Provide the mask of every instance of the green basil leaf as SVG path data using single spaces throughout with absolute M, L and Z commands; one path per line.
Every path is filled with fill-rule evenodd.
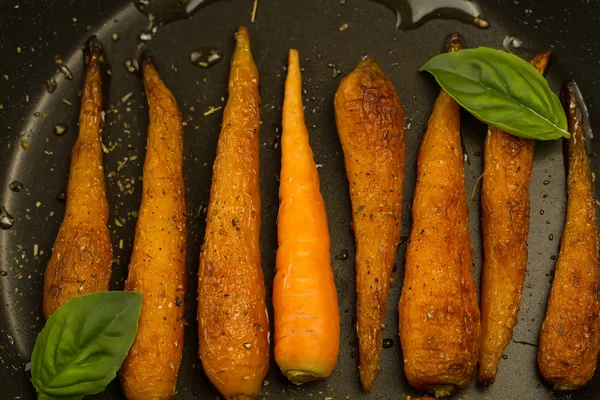
M 431 73 L 443 89 L 449 94 L 463 107 L 480 120 L 504 131 L 520 137 L 541 140 L 550 140 L 569 136 L 566 116 L 560 101 L 556 95 L 551 91 L 545 78 L 531 65 L 517 56 L 502 51 L 484 47 L 474 49 L 466 49 L 459 52 L 441 54 L 429 60 L 420 70 Z
M 58 309 L 48 320 L 37 338 L 33 351 L 31 368 L 32 380 L 38 394 L 38 399 L 80 399 L 85 395 L 99 393 L 114 379 L 132 344 L 137 331 L 138 318 L 141 310 L 142 298 L 141 293 L 131 292 L 98 292 L 71 299 Z

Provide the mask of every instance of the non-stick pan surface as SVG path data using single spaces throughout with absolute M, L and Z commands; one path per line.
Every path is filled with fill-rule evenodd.
M 354 250 L 348 186 L 333 116 L 333 95 L 342 76 L 333 77 L 334 68 L 346 75 L 365 54 L 376 57 L 394 84 L 405 108 L 407 152 L 404 209 L 402 235 L 408 235 L 418 147 L 439 88 L 431 77 L 416 71 L 428 59 L 440 52 L 444 37 L 453 30 L 461 32 L 468 46 L 502 47 L 504 36 L 515 35 L 524 41 L 519 54 L 525 56 L 550 48 L 554 54 L 547 79 L 557 92 L 565 78 L 576 78 L 590 110 L 592 126 L 600 126 L 600 85 L 596 76 L 600 61 L 598 39 L 600 3 L 595 0 L 550 1 L 532 0 L 483 1 L 484 15 L 492 24 L 486 31 L 452 20 L 433 20 L 415 31 L 395 31 L 395 16 L 382 5 L 366 0 L 311 0 L 295 1 L 259 0 L 255 23 L 250 23 L 252 0 L 230 0 L 211 3 L 189 19 L 165 25 L 145 47 L 152 51 L 163 78 L 176 97 L 185 119 L 185 171 L 188 218 L 188 286 L 184 358 L 179 378 L 177 399 L 211 399 L 219 396 L 204 375 L 197 357 L 196 273 L 205 224 L 201 206 L 207 204 L 222 110 L 204 117 L 206 110 L 223 105 L 236 25 L 249 26 L 253 51 L 261 76 L 262 99 L 261 168 L 263 269 L 268 290 L 274 275 L 280 158 L 278 147 L 286 56 L 290 46 L 300 51 L 304 76 L 306 119 L 319 171 L 331 232 L 332 258 L 341 309 L 342 337 L 338 365 L 329 380 L 295 387 L 286 382 L 273 361 L 262 391 L 267 399 L 398 399 L 405 394 L 418 394 L 405 383 L 397 324 L 397 306 L 402 282 L 405 244 L 400 245 L 391 290 L 384 338 L 393 339 L 394 346 L 382 350 L 381 370 L 370 393 L 360 390 L 355 327 Z M 30 399 L 36 396 L 25 369 L 35 340 L 44 322 L 41 310 L 43 274 L 65 208 L 56 195 L 66 187 L 70 154 L 77 133 L 78 97 L 83 78 L 81 45 L 91 33 L 99 35 L 112 68 L 104 136 L 109 203 L 111 207 L 110 227 L 115 253 L 112 288 L 121 290 L 126 276 L 141 189 L 147 110 L 140 77 L 125 70 L 124 61 L 135 54 L 139 34 L 147 25 L 147 19 L 127 0 L 80 1 L 0 0 L 0 202 L 16 220 L 12 229 L 0 231 L 0 399 Z M 555 394 L 539 375 L 536 358 L 539 329 L 545 312 L 564 219 L 566 193 L 561 141 L 537 143 L 531 189 L 531 222 L 528 271 L 517 327 L 501 363 L 496 383 L 486 390 L 473 386 L 456 398 L 483 399 L 600 399 L 600 376 L 569 397 Z M 462 122 L 467 190 L 470 195 L 482 170 L 482 153 L 486 127 L 465 113 Z M 478 284 L 482 258 L 478 190 L 470 203 L 470 225 L 474 251 L 474 270 Z M 189 63 L 189 52 L 203 46 L 218 47 L 225 60 L 210 69 L 201 69 Z M 118 382 L 114 381 L 98 399 L 122 399 Z M 73 79 L 68 81 L 57 70 L 57 57 L 72 71 Z M 52 133 L 55 124 L 67 124 L 68 132 L 60 137 Z M 49 95 L 44 83 L 54 76 L 59 86 Z M 20 193 L 8 189 L 14 180 L 24 183 Z M 348 260 L 333 258 L 347 249 Z M 119 100 L 132 91 L 128 106 Z

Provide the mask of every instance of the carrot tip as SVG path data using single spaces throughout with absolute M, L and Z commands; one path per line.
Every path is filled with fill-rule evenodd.
M 151 54 L 149 51 L 144 51 L 141 56 L 141 60 L 143 69 L 150 68 L 155 69 L 155 65 Z
M 435 397 L 437 398 L 441 398 L 448 397 L 456 393 L 459 389 L 459 387 L 455 385 L 449 384 L 445 384 L 447 385 L 429 385 L 427 389 L 428 389 L 429 392 L 434 393 Z
M 463 47 L 463 41 L 459 33 L 458 32 L 454 32 L 446 37 L 444 50 L 448 52 L 456 52 L 460 51 Z
M 97 60 L 100 56 L 102 52 L 102 45 L 98 38 L 93 34 L 86 42 L 83 47 L 86 66 L 93 60 Z
M 495 381 L 495 376 L 484 374 L 486 375 L 480 375 L 478 378 L 478 382 L 481 386 L 486 387 L 488 387 L 492 385 Z
M 301 384 L 317 380 L 324 378 L 325 377 L 314 373 L 310 371 L 302 370 L 289 370 L 285 372 L 285 374 L 289 381 L 297 385 L 301 385 Z
M 560 384 L 558 383 L 554 385 L 553 390 L 559 392 L 564 392 L 576 390 L 580 388 L 580 385 L 574 384 L 568 384 L 564 383 Z

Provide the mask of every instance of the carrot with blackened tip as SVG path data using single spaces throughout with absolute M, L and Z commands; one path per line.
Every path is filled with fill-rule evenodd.
M 96 37 L 91 37 L 86 45 L 86 73 L 81 98 L 81 109 L 79 117 L 79 131 L 77 140 L 72 150 L 65 216 L 54 244 L 51 257 L 44 275 L 43 310 L 46 319 L 71 298 L 89 293 L 108 290 L 112 269 L 112 250 L 109 231 L 107 226 L 109 210 L 107 201 L 102 154 L 102 116 L 101 45 Z
M 600 298 L 598 289 L 600 285 L 600 266 L 598 262 L 599 243 L 594 192 L 593 175 L 585 142 L 590 138 L 585 136 L 579 89 L 574 82 L 569 82 L 564 89 L 564 99 L 571 136 L 567 146 L 567 213 L 546 314 L 540 333 L 540 340 L 537 360 L 540 371 L 545 380 L 554 385 L 554 389 L 560 391 L 575 390 L 586 384 L 594 376 L 600 351 Z

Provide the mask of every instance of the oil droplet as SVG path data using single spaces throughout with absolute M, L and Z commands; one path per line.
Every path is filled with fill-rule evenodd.
M 64 124 L 56 124 L 53 130 L 56 135 L 60 136 L 66 133 L 68 129 L 66 125 Z
M 348 251 L 347 249 L 343 249 L 339 254 L 335 256 L 336 261 L 337 260 L 341 260 L 344 261 L 348 259 Z
M 502 355 L 502 359 L 506 360 L 507 358 L 508 360 L 508 355 L 504 354 Z
M 139 64 L 137 60 L 138 59 L 132 58 L 128 59 L 127 59 L 124 64 L 127 71 L 131 73 L 135 73 L 139 71 Z
M 202 219 L 206 217 L 207 209 L 207 205 L 202 203 L 198 203 L 194 209 L 193 214 L 194 218 L 198 219 Z
M 394 340 L 392 339 L 384 339 L 383 342 L 382 346 L 384 349 L 388 349 L 393 347 L 394 345 Z
M 73 79 L 73 76 L 69 68 L 65 65 L 61 65 L 60 67 L 60 71 L 66 79 L 71 80 Z
M 20 192 L 23 188 L 24 184 L 20 182 L 15 180 L 9 184 L 9 189 L 14 192 Z
M 2 206 L 1 208 L 0 206 L 0 229 L 6 230 L 11 228 L 14 224 L 14 219 L 8 212 L 5 207 L 6 206 Z
M 552 259 L 550 260 L 556 260 L 557 257 L 554 255 L 553 254 L 550 258 Z
M 540 215 L 544 215 L 545 211 L 543 209 L 539 211 Z
M 7 275 L 8 277 L 8 272 L 4 270 L 0 270 L 0 276 L 6 277 Z
M 65 190 L 66 189 L 62 189 L 57 195 L 56 197 L 59 202 L 62 203 L 66 203 L 67 198 L 67 194 Z
M 274 138 L 271 143 L 271 147 L 275 150 L 278 150 L 280 145 L 280 140 L 281 136 L 277 134 Z
M 544 180 L 543 183 L 543 185 L 547 185 L 550 184 L 550 180 Z
M 190 54 L 190 62 L 195 66 L 205 68 L 209 68 L 215 65 L 221 61 L 223 57 L 221 51 L 215 48 L 204 47 L 197 49 L 193 50 Z
M 135 3 L 136 8 L 151 19 L 155 20 L 158 25 L 162 25 L 174 21 L 188 18 L 202 6 L 215 0 L 136 0 Z
M 374 0 L 386 6 L 396 13 L 396 28 L 405 30 L 408 29 L 415 29 L 430 20 L 438 18 L 445 19 L 454 19 L 473 24 L 480 28 L 487 28 L 490 24 L 481 18 L 482 14 L 481 9 L 475 0 Z
M 51 77 L 50 79 L 46 81 L 46 85 L 48 93 L 50 94 L 54 93 L 58 86 L 58 85 L 54 77 Z
M 551 242 L 552 241 L 554 237 L 553 234 L 549 234 L 548 238 Z

